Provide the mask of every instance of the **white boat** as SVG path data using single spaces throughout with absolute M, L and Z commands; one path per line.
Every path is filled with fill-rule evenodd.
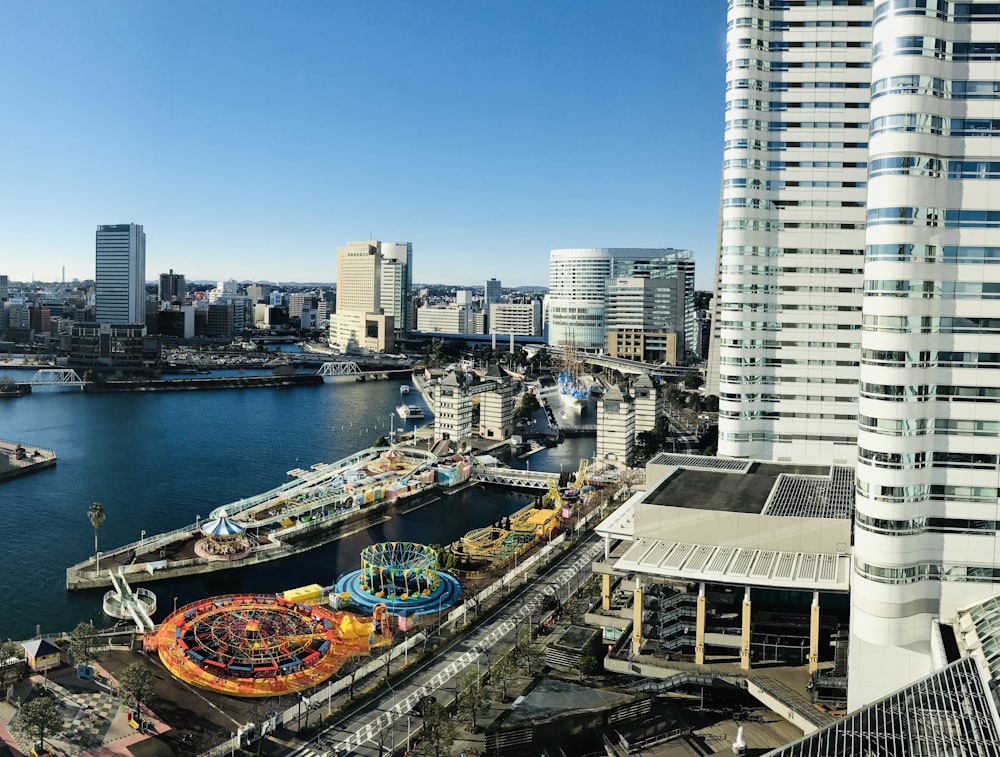
M 400 386 L 399 390 L 401 395 L 405 395 L 409 393 L 411 388 L 408 384 L 404 384 Z
M 396 408 L 397 412 L 402 419 L 407 420 L 416 420 L 423 419 L 425 416 L 422 408 L 417 405 L 404 403 Z

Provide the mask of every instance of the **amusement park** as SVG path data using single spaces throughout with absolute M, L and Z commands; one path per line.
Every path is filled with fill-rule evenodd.
M 170 533 L 147 537 L 75 567 L 80 578 L 111 583 L 104 599 L 104 612 L 120 621 L 108 640 L 107 668 L 81 657 L 73 666 L 73 635 L 52 640 L 51 669 L 32 664 L 24 697 L 34 697 L 46 684 L 64 709 L 89 690 L 125 691 L 126 661 L 147 666 L 167 693 L 162 700 L 188 701 L 194 712 L 203 709 L 184 690 L 184 686 L 218 698 L 224 717 L 238 721 L 230 738 L 213 752 L 210 723 L 220 714 L 190 712 L 176 721 L 153 703 L 136 701 L 121 728 L 109 709 L 105 739 L 117 730 L 122 742 L 153 736 L 171 744 L 171 754 L 229 754 L 236 746 L 289 727 L 297 733 L 326 719 L 351 702 L 388 686 L 386 677 L 430 657 L 447 641 L 482 622 L 482 612 L 514 591 L 532 589 L 535 572 L 560 549 L 567 532 L 608 502 L 613 489 L 589 479 L 586 460 L 575 474 L 548 474 L 527 498 L 531 503 L 490 524 L 474 528 L 452 543 L 442 545 L 396 540 L 372 543 L 360 552 L 358 567 L 327 583 L 308 584 L 276 594 L 240 593 L 211 596 L 171 608 L 154 624 L 158 609 L 155 591 L 133 584 L 167 577 L 195 564 L 209 571 L 249 564 L 258 554 L 274 559 L 304 536 L 378 512 L 379 507 L 443 487 L 490 486 L 475 475 L 481 464 L 467 454 L 438 458 L 426 452 L 393 446 L 362 451 L 336 464 L 289 472 L 294 481 L 271 491 L 215 509 L 208 519 Z M 85 754 L 99 734 L 82 739 L 51 734 L 65 754 Z

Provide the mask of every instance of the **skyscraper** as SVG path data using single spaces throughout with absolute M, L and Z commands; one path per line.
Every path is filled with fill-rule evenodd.
M 691 251 L 666 248 L 584 248 L 580 249 L 557 249 L 550 252 L 548 319 L 548 343 L 555 346 L 570 346 L 576 349 L 591 351 L 605 350 L 607 343 L 607 303 L 608 285 L 613 278 L 636 275 L 651 278 L 678 277 L 684 279 L 685 309 L 691 325 L 685 325 L 685 331 L 694 330 L 694 260 Z
M 483 307 L 488 313 L 490 304 L 501 302 L 502 296 L 502 288 L 501 281 L 495 278 L 491 278 L 485 281 Z
M 96 321 L 101 324 L 145 324 L 145 235 L 142 226 L 137 224 L 98 225 L 96 233 L 96 265 L 95 288 Z
M 851 601 L 849 707 L 857 707 L 931 672 L 939 622 L 954 623 L 957 609 L 1000 592 L 999 487 L 1000 388 L 992 369 L 1000 367 L 1000 247 L 994 242 L 1000 217 L 992 197 L 1000 177 L 999 15 L 996 3 L 922 1 L 814 3 L 763 0 L 730 3 L 725 143 L 710 387 L 720 397 L 719 452 L 725 455 L 806 462 L 856 461 L 856 503 Z
M 382 266 L 381 243 L 377 241 L 350 242 L 337 250 L 337 296 L 336 313 L 330 318 L 330 342 L 344 351 L 358 349 L 384 351 L 393 345 L 393 319 L 391 314 L 384 314 L 381 305 L 381 282 Z
M 381 280 L 380 305 L 384 313 L 393 316 L 396 331 L 405 334 L 414 328 L 411 322 L 412 258 L 412 243 L 381 243 Z
M 720 398 L 718 451 L 721 455 L 807 462 L 852 461 L 856 439 L 856 403 L 861 321 L 872 9 L 870 1 L 820 4 L 767 0 L 730 3 L 720 235 L 708 389 Z

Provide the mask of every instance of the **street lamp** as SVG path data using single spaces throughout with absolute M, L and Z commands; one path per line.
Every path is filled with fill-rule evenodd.
M 146 531 L 142 529 L 140 539 L 140 548 L 143 546 L 146 533 Z
M 100 559 L 102 554 L 99 550 L 96 554 L 96 570 L 99 574 L 100 568 Z

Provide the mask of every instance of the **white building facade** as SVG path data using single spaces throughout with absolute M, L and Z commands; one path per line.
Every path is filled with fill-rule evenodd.
M 505 335 L 510 334 L 532 336 L 542 336 L 542 310 L 540 301 L 536 300 L 529 303 L 494 303 L 489 306 L 489 333 Z
M 133 224 L 98 225 L 96 233 L 96 264 L 95 289 L 96 321 L 103 324 L 145 324 L 145 251 L 146 239 L 142 225 Z
M 1000 269 L 1000 211 L 997 203 L 1000 183 L 1000 11 L 996 3 L 935 3 L 877 4 L 873 33 L 872 103 L 859 414 L 850 683 L 850 705 L 857 706 L 930 672 L 933 621 L 954 621 L 957 607 L 986 599 L 1000 591 L 1000 487 Z
M 396 331 L 405 334 L 413 329 L 411 297 L 412 283 L 412 243 L 381 243 L 380 306 L 386 314 L 393 316 Z
M 935 623 L 955 620 L 957 608 L 1000 592 L 1000 379 L 992 369 L 1000 368 L 1000 213 L 995 209 L 1000 159 L 1000 11 L 994 2 L 923 0 L 821 3 L 734 0 L 730 5 L 721 223 L 708 388 L 720 398 L 718 454 L 781 461 L 856 464 L 856 503 L 851 590 L 849 708 L 857 708 L 932 671 Z
M 579 248 L 575 249 L 558 249 L 550 251 L 549 290 L 546 316 L 548 327 L 547 344 L 589 351 L 600 351 L 606 349 L 608 284 L 612 278 L 636 275 L 652 278 L 679 276 L 684 277 L 689 324 L 684 325 L 685 332 L 694 330 L 694 260 L 691 251 L 666 248 Z

